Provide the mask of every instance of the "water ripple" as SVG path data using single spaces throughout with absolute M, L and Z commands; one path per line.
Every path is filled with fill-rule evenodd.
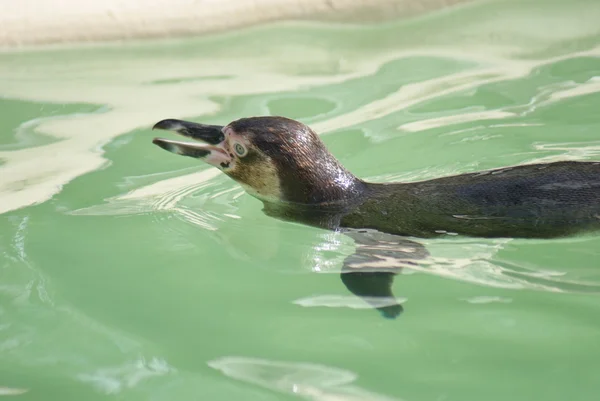
M 228 206 L 239 194 L 244 193 L 242 189 L 224 185 L 218 181 L 223 178 L 217 170 L 208 169 L 202 172 L 179 176 L 140 187 L 128 193 L 107 199 L 104 203 L 66 212 L 67 214 L 83 216 L 99 216 L 122 215 L 149 214 L 159 221 L 169 220 L 165 213 L 178 219 L 212 231 L 217 230 L 219 224 L 225 220 L 216 213 L 212 211 L 211 204 Z M 195 193 L 201 193 L 203 197 L 196 199 L 192 198 Z M 189 207 L 182 203 L 191 199 L 192 203 Z M 228 220 L 236 218 L 229 216 Z
M 20 388 L 15 388 L 0 386 L 0 396 L 4 396 L 19 395 L 26 393 L 29 390 Z
M 399 304 L 404 304 L 408 299 L 399 297 L 391 299 L 387 298 L 365 297 L 358 298 L 354 296 L 324 295 L 317 296 L 301 298 L 293 301 L 294 304 L 305 307 L 320 307 L 339 308 L 362 309 L 368 309 L 377 308 Z
M 391 268 L 402 268 L 401 275 L 420 273 L 471 283 L 487 287 L 517 290 L 530 290 L 567 293 L 589 293 L 600 294 L 600 278 L 571 278 L 579 272 L 575 266 L 564 266 L 564 271 L 550 270 L 538 264 L 527 264 L 520 260 L 509 261 L 502 253 L 509 244 L 519 247 L 526 248 L 537 243 L 510 239 L 486 240 L 454 237 L 450 239 L 410 239 L 426 247 L 430 255 L 423 259 L 413 260 L 408 264 L 403 260 L 397 260 L 393 256 L 381 257 L 380 261 L 368 264 L 373 269 L 389 270 Z M 342 234 L 332 233 L 318 236 L 322 241 L 307 251 L 303 264 L 308 269 L 321 273 L 340 273 L 343 260 L 354 251 L 351 241 L 343 238 Z M 342 298 L 323 297 L 305 299 L 299 302 L 303 305 L 342 306 L 354 308 L 360 305 L 359 301 Z M 575 240 L 563 241 L 557 240 L 544 244 L 551 247 L 564 246 Z M 581 238 L 580 242 L 598 242 L 593 238 Z
M 120 366 L 96 369 L 95 371 L 88 373 L 81 373 L 77 375 L 78 379 L 83 382 L 91 384 L 104 394 L 114 394 L 122 392 L 124 389 L 128 389 L 137 386 L 140 382 L 156 376 L 163 376 L 177 371 L 164 360 L 157 358 L 152 358 L 148 361 L 143 358 L 137 360 Z
M 276 361 L 265 359 L 229 356 L 216 359 L 208 362 L 208 366 L 221 372 L 228 377 L 244 382 L 250 383 L 264 388 L 306 399 L 318 401 L 357 401 L 361 400 L 384 401 L 399 400 L 394 398 L 373 392 L 351 384 L 358 378 L 355 373 L 341 369 L 313 363 L 289 362 Z

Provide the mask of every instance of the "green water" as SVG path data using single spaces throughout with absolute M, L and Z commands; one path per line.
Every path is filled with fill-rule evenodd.
M 499 400 L 597 400 L 600 388 L 600 236 L 547 241 L 466 239 L 454 237 L 422 241 L 432 255 L 429 261 L 396 277 L 394 291 L 405 307 L 397 320 L 387 320 L 348 293 L 338 277 L 341 260 L 353 251 L 352 242 L 326 232 L 270 219 L 262 214 L 260 203 L 244 193 L 234 182 L 195 160 L 166 153 L 151 144 L 153 123 L 167 117 L 222 124 L 246 115 L 277 114 L 299 119 L 316 129 L 333 153 L 357 176 L 376 181 L 415 180 L 533 161 L 600 159 L 600 4 L 596 0 L 569 2 L 541 1 L 483 2 L 414 19 L 365 27 L 292 23 L 245 30 L 210 38 L 0 54 L 0 386 L 28 391 L 13 398 L 28 400 L 319 400 L 328 401 L 383 400 Z

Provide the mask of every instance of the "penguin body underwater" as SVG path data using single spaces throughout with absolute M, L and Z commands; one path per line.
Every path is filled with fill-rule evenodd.
M 416 243 L 403 237 L 431 238 L 449 234 L 488 238 L 557 238 L 600 230 L 600 162 L 586 162 L 570 161 L 512 166 L 415 182 L 371 183 L 354 176 L 329 152 L 316 133 L 304 124 L 288 118 L 264 116 L 238 119 L 225 126 L 207 125 L 172 119 L 161 120 L 152 128 L 172 131 L 200 142 L 186 142 L 155 138 L 152 143 L 173 153 L 200 159 L 217 168 L 236 181 L 250 194 L 263 202 L 265 213 L 272 217 L 345 233 L 355 240 L 358 251 L 345 260 L 343 273 L 357 273 L 357 276 L 342 277 L 347 287 L 358 296 L 391 297 L 390 269 L 379 272 L 380 283 L 370 284 L 371 290 L 345 281 L 369 272 L 369 261 L 379 261 L 395 254 L 402 260 L 408 261 L 425 257 L 427 252 Z M 410 252 L 396 251 L 391 247 L 378 244 L 394 244 L 399 249 L 411 248 Z M 398 314 L 397 308 L 383 313 Z

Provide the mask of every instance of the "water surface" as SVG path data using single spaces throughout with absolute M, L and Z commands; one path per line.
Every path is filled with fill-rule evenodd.
M 432 257 L 397 277 L 393 288 L 405 311 L 396 320 L 387 320 L 347 292 L 337 276 L 343 259 L 355 249 L 352 241 L 321 230 L 280 222 L 262 215 L 261 204 L 224 175 L 194 160 L 171 155 L 152 145 L 151 125 L 162 118 L 183 118 L 221 125 L 241 116 L 275 114 L 296 118 L 315 128 L 333 153 L 357 176 L 374 181 L 418 180 L 521 163 L 558 160 L 600 160 L 600 5 L 593 1 L 484 1 L 418 19 L 367 27 L 286 23 L 208 38 L 0 54 L 0 214 L 0 392 L 25 400 L 92 400 L 118 397 L 129 400 L 487 400 L 595 400 L 600 389 L 600 269 L 600 236 L 557 240 L 488 240 L 453 237 L 421 241 Z

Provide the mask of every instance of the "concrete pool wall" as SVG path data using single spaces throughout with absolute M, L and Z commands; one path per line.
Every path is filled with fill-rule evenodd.
M 361 22 L 370 21 L 379 21 L 390 18 L 410 17 L 475 0 L 104 0 L 100 1 L 82 0 L 0 0 L 0 48 L 14 48 L 55 44 L 61 44 L 186 36 L 217 32 L 270 22 L 288 20 L 324 20 Z

